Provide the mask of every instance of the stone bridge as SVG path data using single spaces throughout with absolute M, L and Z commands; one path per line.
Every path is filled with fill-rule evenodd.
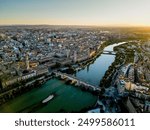
M 76 84 L 82 88 L 89 89 L 91 91 L 95 92 L 99 92 L 102 90 L 98 87 L 100 86 L 94 86 L 90 84 L 85 82 L 78 79 L 72 75 L 71 75 L 64 73 L 59 72 L 55 72 L 53 73 L 57 76 L 61 76 L 61 78 L 65 80 L 66 79 L 71 80 L 71 81 L 76 83 Z

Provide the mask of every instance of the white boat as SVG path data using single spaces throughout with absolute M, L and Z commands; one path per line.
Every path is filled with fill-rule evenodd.
M 42 101 L 42 103 L 46 103 L 55 97 L 53 96 L 55 95 L 51 95 L 49 96 L 45 99 Z

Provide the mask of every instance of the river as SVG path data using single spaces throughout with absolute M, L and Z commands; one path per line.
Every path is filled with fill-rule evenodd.
M 80 88 L 74 88 L 76 87 L 70 85 L 66 85 L 64 82 L 57 79 L 51 79 L 44 84 L 39 88 L 34 89 L 28 92 L 23 94 L 20 96 L 15 98 L 4 104 L 0 106 L 0 112 L 82 112 L 80 111 L 85 112 L 85 110 L 88 110 L 95 106 L 96 102 L 97 102 L 98 98 L 97 96 L 91 94 L 91 93 L 80 90 Z M 79 71 L 75 74 L 77 78 L 78 78 L 91 84 L 94 85 L 98 86 L 105 73 L 110 65 L 114 62 L 115 58 L 115 55 L 111 55 L 101 54 L 94 62 L 83 69 Z M 110 45 L 104 48 L 104 50 L 110 51 L 114 51 L 113 50 L 114 47 L 125 43 L 126 42 L 121 42 L 121 43 Z M 42 101 L 52 94 L 56 95 L 54 97 L 54 98 L 47 103 L 42 105 Z
M 99 86 L 100 82 L 103 77 L 105 73 L 108 69 L 109 66 L 113 63 L 115 59 L 115 55 L 113 55 L 101 54 L 94 62 L 86 67 L 82 70 L 81 70 L 75 74 L 77 78 L 78 78 L 93 85 L 98 86 Z M 124 44 L 126 42 L 119 42 L 121 43 L 116 44 L 118 43 L 111 45 L 110 45 L 104 48 L 104 51 L 113 51 L 113 48 L 120 45 Z

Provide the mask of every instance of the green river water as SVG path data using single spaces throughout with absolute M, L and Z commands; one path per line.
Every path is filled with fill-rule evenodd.
M 64 82 L 57 79 L 52 79 L 48 81 L 39 88 L 34 89 L 12 100 L 1 106 L 0 107 L 0 112 L 37 112 L 41 113 L 45 112 L 79 112 L 92 106 L 94 106 L 97 100 L 97 97 L 88 92 L 84 92 L 80 89 L 70 85 L 66 85 Z M 56 96 L 46 104 L 42 104 L 42 101 L 48 97 L 49 95 L 54 94 L 54 92 Z

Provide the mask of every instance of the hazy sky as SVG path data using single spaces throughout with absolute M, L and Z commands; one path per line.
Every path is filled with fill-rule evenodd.
M 98 25 L 102 26 L 103 25 L 107 25 L 112 26 L 110 25 L 120 26 L 124 25 L 126 26 L 130 26 L 134 25 L 135 26 L 139 25 L 146 26 L 150 26 L 150 0 L 0 0 L 0 23 L 1 25 L 8 24 L 42 24 L 65 25 Z

